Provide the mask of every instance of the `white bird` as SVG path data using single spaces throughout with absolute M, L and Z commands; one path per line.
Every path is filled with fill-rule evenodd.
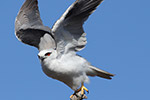
M 18 39 L 19 40 L 24 43 L 35 47 L 39 50 L 38 56 L 40 60 L 42 67 L 42 69 L 46 75 L 52 78 L 60 81 L 64 83 L 69 86 L 69 87 L 75 91 L 80 91 L 83 95 L 85 90 L 88 91 L 88 89 L 84 87 L 84 83 L 89 81 L 88 75 L 89 76 L 98 76 L 103 78 L 110 79 L 114 74 L 109 73 L 93 66 L 85 59 L 82 57 L 76 54 L 76 52 L 82 50 L 85 46 L 87 42 L 86 39 L 86 34 L 83 29 L 83 25 L 86 20 L 88 19 L 89 15 L 93 13 L 97 7 L 103 0 L 76 0 L 65 12 L 60 18 L 54 25 L 51 30 L 49 27 L 44 26 L 40 17 L 38 6 L 38 1 L 36 0 L 26 0 L 20 10 L 16 18 L 15 25 L 15 34 Z M 81 88 L 77 89 L 80 85 L 81 83 Z

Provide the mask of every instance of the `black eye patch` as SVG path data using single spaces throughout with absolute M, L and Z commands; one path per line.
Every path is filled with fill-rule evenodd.
M 50 56 L 51 54 L 51 52 L 49 52 L 44 55 L 46 56 Z

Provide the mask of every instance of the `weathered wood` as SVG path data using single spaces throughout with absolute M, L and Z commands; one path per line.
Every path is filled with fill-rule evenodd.
M 70 97 L 70 100 L 80 100 L 87 99 L 87 97 L 84 93 L 84 95 L 81 94 L 81 91 L 74 93 L 74 95 L 71 99 Z

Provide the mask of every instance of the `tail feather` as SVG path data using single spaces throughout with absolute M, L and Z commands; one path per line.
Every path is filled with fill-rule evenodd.
M 111 78 L 115 75 L 113 74 L 112 74 L 103 70 L 100 69 L 93 66 L 90 66 L 90 69 L 93 70 L 91 71 L 95 73 L 91 73 L 88 75 L 93 76 L 97 76 L 108 79 L 113 79 Z

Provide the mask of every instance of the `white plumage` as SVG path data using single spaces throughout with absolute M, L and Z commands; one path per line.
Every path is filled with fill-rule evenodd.
M 54 25 L 52 29 L 43 25 L 42 20 L 41 20 L 38 8 L 38 1 L 36 0 L 26 0 L 22 7 L 21 8 L 16 18 L 15 25 L 15 33 L 17 38 L 24 43 L 33 46 L 37 47 L 39 50 L 39 54 L 38 54 L 44 73 L 48 76 L 63 82 L 76 92 L 78 88 L 78 87 L 85 82 L 88 82 L 89 80 L 88 76 L 97 76 L 108 79 L 111 79 L 111 76 L 115 76 L 112 74 L 107 72 L 93 66 L 85 59 L 80 56 L 76 54 L 76 52 L 82 50 L 85 46 L 87 42 L 86 38 L 86 34 L 84 31 L 82 26 L 89 16 L 97 7 L 102 1 L 103 0 L 78 0 L 70 6 L 62 16 Z

